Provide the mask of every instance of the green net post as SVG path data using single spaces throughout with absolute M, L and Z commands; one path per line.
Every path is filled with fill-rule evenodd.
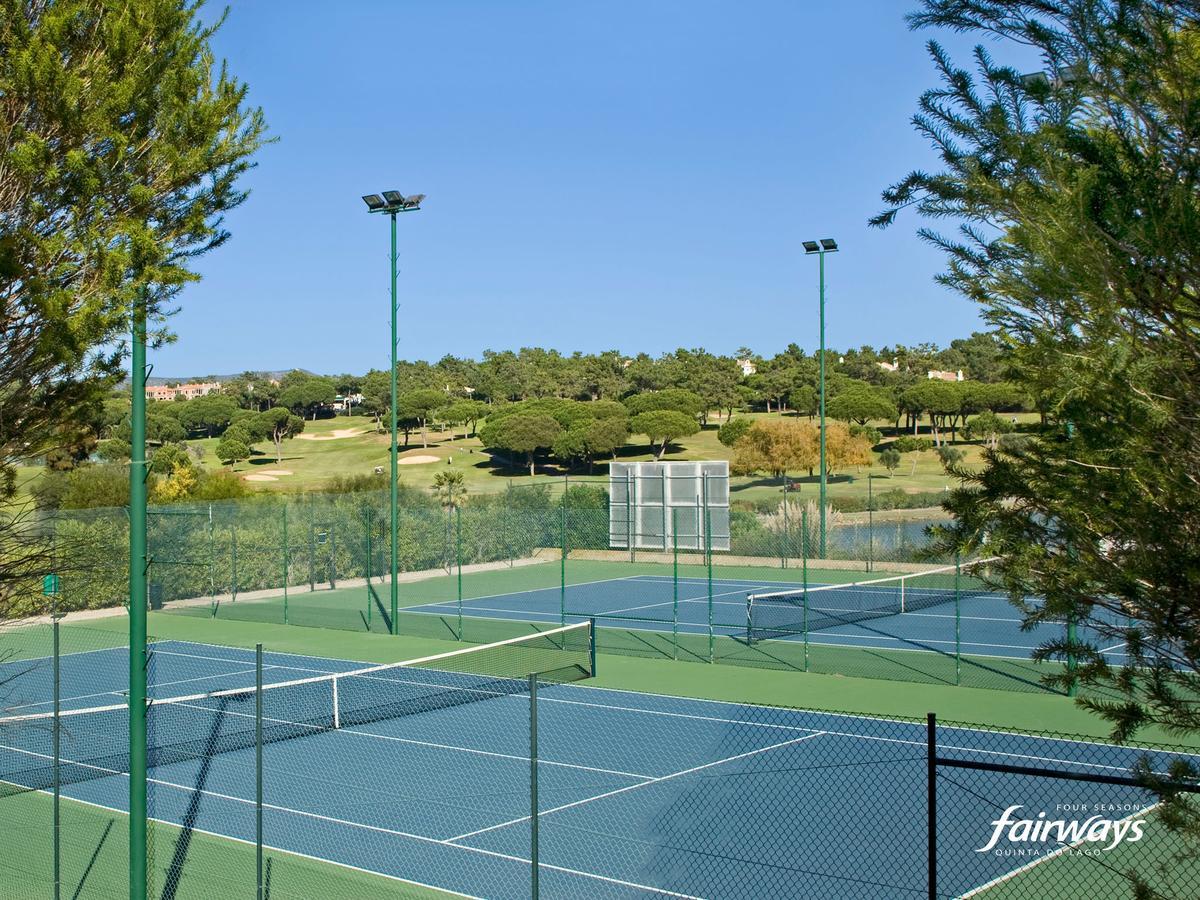
M 703 497 L 703 513 L 704 547 L 707 581 L 708 659 L 710 663 L 714 662 L 715 657 L 713 579 L 713 564 L 711 538 L 711 518 L 709 506 L 709 489 L 708 482 L 709 476 L 707 472 L 703 475 L 702 485 Z
M 282 527 L 283 549 L 283 618 L 284 624 L 288 624 L 288 587 L 290 564 L 290 551 L 288 534 L 287 507 L 285 502 L 282 506 Z
M 528 675 L 530 712 L 529 733 L 530 767 L 530 843 L 531 865 L 531 897 L 535 900 L 539 897 L 539 862 L 538 857 L 539 841 L 538 768 L 537 709 L 537 698 L 538 678 L 537 673 Z
M 782 515 L 783 523 L 780 558 L 781 564 L 781 568 L 786 568 L 789 545 L 788 492 L 788 481 L 786 471 L 782 473 L 783 486 L 782 491 L 783 500 L 782 509 Z
M 61 715 L 60 627 L 57 609 L 52 615 L 52 645 L 53 710 L 52 723 L 53 789 L 53 891 L 54 900 L 60 900 L 61 894 Z
M 673 615 L 672 620 L 673 624 L 672 637 L 673 659 L 678 659 L 678 627 L 679 593 L 678 530 L 678 508 L 673 508 L 672 513 L 672 562 L 673 568 L 672 581 L 673 597 L 672 601 L 673 609 Z
M 463 640 L 463 572 L 462 549 L 461 520 L 461 510 L 460 506 L 454 506 L 455 526 L 455 547 L 457 582 L 457 637 L 459 641 Z
M 592 616 L 589 619 L 589 658 L 591 677 L 595 677 L 597 673 L 597 630 L 596 617 Z
M 256 646 L 255 667 L 255 775 L 256 799 L 255 806 L 256 824 L 257 900 L 264 900 L 263 829 L 263 645 L 259 642 Z
M 954 587 L 955 627 L 955 669 L 956 673 L 955 684 L 961 685 L 961 569 L 960 558 L 956 552 L 955 559 Z
M 565 491 L 561 502 L 560 517 L 560 624 L 565 625 L 566 613 L 566 585 L 567 574 L 566 570 L 568 553 L 566 495 Z

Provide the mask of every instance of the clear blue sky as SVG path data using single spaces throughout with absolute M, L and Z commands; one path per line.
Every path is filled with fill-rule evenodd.
M 321 372 L 361 372 L 388 364 L 387 218 L 367 215 L 359 195 L 390 188 L 428 194 L 424 210 L 401 216 L 401 357 L 427 359 L 532 345 L 575 351 L 662 352 L 686 345 L 730 354 L 743 344 L 767 355 L 794 341 L 809 349 L 817 345 L 817 263 L 802 254 L 801 240 L 832 236 L 843 246 L 827 263 L 828 343 L 836 347 L 952 340 L 979 327 L 974 306 L 932 283 L 942 256 L 917 240 L 912 214 L 884 232 L 867 228 L 867 219 L 881 208 L 880 190 L 913 168 L 937 164 L 909 123 L 920 92 L 935 82 L 923 42 L 932 35 L 907 30 L 903 2 L 824 4 L 793 0 L 410 0 L 406 2 L 254 2 L 239 0 L 214 45 L 263 108 L 277 143 L 263 150 L 247 182 L 252 196 L 227 219 L 234 238 L 199 264 L 205 280 L 183 292 L 177 344 L 152 354 L 156 375 L 186 376 L 299 366 Z M 968 45 L 948 41 L 965 63 Z

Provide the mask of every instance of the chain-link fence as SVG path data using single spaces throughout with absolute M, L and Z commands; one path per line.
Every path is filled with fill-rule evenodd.
M 818 511 L 812 502 L 799 503 L 784 483 L 777 501 L 720 510 L 728 529 L 705 506 L 631 510 L 625 519 L 611 514 L 607 493 L 600 485 L 572 483 L 556 491 L 538 487 L 446 500 L 407 491 L 397 512 L 396 580 L 391 578 L 391 516 L 386 492 L 270 496 L 213 503 L 152 507 L 149 519 L 149 594 L 152 606 L 182 615 L 379 632 L 482 643 L 596 616 L 604 653 L 1024 691 L 1045 691 L 1044 676 L 1061 672 L 1060 664 L 1031 662 L 1032 648 L 1058 635 L 1050 623 L 1022 632 L 1019 613 L 1004 597 L 981 588 L 984 576 L 956 577 L 956 560 L 933 555 L 926 518 L 886 520 L 869 511 L 852 520 L 832 510 L 822 558 Z M 129 526 L 124 509 L 61 513 L 53 523 L 64 564 L 60 608 L 110 607 L 125 601 Z M 785 595 L 795 611 L 806 595 L 828 602 L 834 585 L 843 599 L 871 592 L 896 595 L 875 605 L 876 615 L 836 615 L 836 603 L 802 629 L 755 637 L 749 598 L 755 595 Z M 936 584 L 937 602 L 910 609 L 898 601 L 906 579 L 919 575 Z
M 148 721 L 151 896 L 164 898 L 473 896 L 486 897 L 788 897 L 839 898 L 1003 897 L 1192 898 L 1200 892 L 1195 836 L 1196 751 L 1177 746 L 1122 746 L 1073 735 L 1017 733 L 963 724 L 817 712 L 610 690 L 573 683 L 594 673 L 594 630 L 585 622 L 514 640 L 372 668 L 334 659 L 177 641 L 151 641 Z M 0 631 L 0 875 L 6 897 L 113 897 L 127 894 L 127 712 L 121 694 L 130 658 L 118 635 L 69 623 Z

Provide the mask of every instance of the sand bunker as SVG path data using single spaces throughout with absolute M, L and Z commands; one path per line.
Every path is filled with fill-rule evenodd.
M 274 482 L 279 480 L 275 476 L 264 474 L 249 474 L 243 476 L 243 480 L 255 482 Z
M 289 476 L 293 474 L 293 472 L 289 470 L 279 469 L 268 469 L 266 470 L 261 470 L 260 474 L 270 476 Z
M 398 459 L 398 465 L 413 465 L 433 463 L 440 461 L 437 456 L 429 455 L 415 455 Z
M 323 434 L 310 434 L 302 433 L 295 436 L 295 439 L 314 441 L 323 441 L 350 438 L 367 433 L 367 430 L 350 428 L 348 429 L 339 429 Z

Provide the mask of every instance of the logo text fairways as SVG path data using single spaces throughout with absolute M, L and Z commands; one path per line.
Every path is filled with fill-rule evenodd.
M 1082 820 L 1064 819 L 1048 819 L 1045 812 L 1039 812 L 1035 818 L 1014 818 L 1014 813 L 1024 808 L 1020 805 L 1013 805 L 1008 807 L 998 819 L 992 821 L 993 830 L 988 844 L 975 850 L 981 853 L 991 852 L 1003 837 L 1013 844 L 1030 844 L 1050 842 L 1056 845 L 1073 845 L 1086 842 L 1106 844 L 1104 850 L 1111 850 L 1124 841 L 1132 843 L 1143 838 L 1144 819 L 1130 817 L 1116 821 L 1098 814 Z

